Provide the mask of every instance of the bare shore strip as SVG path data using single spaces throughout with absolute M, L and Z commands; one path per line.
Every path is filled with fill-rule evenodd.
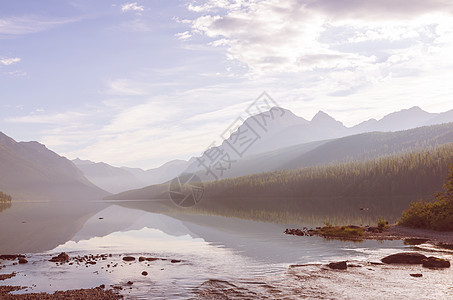
M 366 232 L 364 235 L 364 239 L 389 240 L 408 240 L 413 239 L 426 240 L 426 243 L 442 246 L 449 246 L 453 247 L 453 232 L 449 231 L 447 232 L 424 229 L 410 228 L 397 225 L 391 225 L 386 227 L 382 233 L 378 233 Z
M 325 230 L 330 228 L 328 227 L 319 227 L 315 229 L 310 229 L 306 228 L 300 229 L 288 229 L 284 232 L 287 234 L 302 236 L 318 236 L 326 238 L 354 240 L 418 240 L 425 243 L 452 248 L 453 246 L 453 232 L 446 232 L 423 229 L 410 228 L 397 225 L 388 225 L 381 231 L 374 227 L 346 226 L 341 226 L 331 227 L 333 230 Z
M 10 292 L 20 290 L 25 287 L 13 286 L 0 286 L 0 298 L 4 300 L 16 299 L 23 300 L 39 300 L 44 299 L 48 300 L 50 299 L 55 300 L 66 299 L 83 299 L 110 300 L 123 299 L 123 296 L 119 295 L 116 291 L 112 290 L 107 290 L 103 288 L 99 287 L 90 289 L 83 289 L 63 291 L 57 291 L 53 294 L 43 293 L 14 294 L 10 294 Z

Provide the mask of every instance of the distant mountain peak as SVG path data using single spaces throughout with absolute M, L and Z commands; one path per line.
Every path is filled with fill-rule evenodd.
M 414 106 L 408 109 L 402 109 L 402 110 L 391 113 L 383 117 L 381 120 L 385 120 L 389 119 L 396 118 L 397 121 L 401 121 L 401 117 L 409 118 L 426 117 L 432 116 L 436 115 L 425 111 L 418 106 Z
M 427 112 L 425 111 L 418 106 L 414 106 L 410 108 L 407 110 L 412 111 L 420 111 Z
M 50 150 L 44 145 L 36 141 L 26 142 L 17 142 L 3 134 L 0 134 L 0 155 L 1 159 L 0 170 L 0 175 L 2 179 L 0 183 L 0 188 L 12 195 L 14 199 L 49 200 L 55 201 L 64 200 L 73 200 L 78 201 L 82 199 L 88 200 L 101 198 L 109 193 L 93 185 L 72 162 L 65 158 Z
M 328 114 L 323 111 L 319 110 L 317 114 L 312 118 L 311 123 L 324 123 L 328 122 L 331 123 L 335 122 L 337 123 L 341 123 L 332 117 Z
M 95 164 L 95 162 L 88 160 L 83 160 L 79 158 L 77 158 L 71 161 L 76 165 L 88 165 Z
M 319 110 L 312 119 L 312 121 L 316 120 L 317 119 L 333 119 L 332 117 L 323 111 L 321 110 Z
M 287 109 L 280 107 L 275 106 L 270 109 L 266 111 L 251 116 L 247 118 L 242 126 L 245 124 L 252 126 L 255 130 L 260 131 L 262 126 L 266 127 L 266 131 L 278 131 L 291 126 L 307 124 L 309 123 L 307 120 L 294 114 L 293 112 Z
M 308 123 L 308 121 L 301 117 L 296 115 L 290 110 L 281 107 L 275 106 L 268 111 L 266 111 L 251 117 L 252 118 L 257 117 L 263 115 L 267 116 L 271 115 L 272 116 L 274 121 L 280 119 L 284 122 L 298 123 Z

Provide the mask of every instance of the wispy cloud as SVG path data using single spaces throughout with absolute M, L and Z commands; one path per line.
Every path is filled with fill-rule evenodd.
M 35 15 L 26 15 L 22 16 L 17 16 L 2 18 L 0 16 L 0 39 L 2 35 L 18 35 L 29 34 L 44 31 L 61 25 L 75 22 L 80 21 L 81 18 L 64 18 L 46 17 Z
M 183 32 L 175 34 L 175 37 L 181 40 L 186 40 L 192 37 L 192 34 L 188 31 L 184 31 L 186 32 Z
M 76 121 L 89 115 L 85 113 L 73 112 L 64 113 L 42 114 L 37 114 L 34 112 L 26 116 L 14 117 L 6 118 L 5 120 L 6 122 L 17 123 L 41 124 L 51 124 L 55 125 L 62 124 L 67 124 L 65 123 Z
M 138 3 L 136 2 L 130 2 L 132 3 L 127 3 L 121 6 L 121 10 L 124 12 L 132 11 L 139 12 L 144 11 L 144 9 L 145 9 L 143 5 L 138 5 Z
M 21 58 L 16 57 L 13 57 L 9 58 L 0 58 L 0 64 L 6 66 L 12 65 L 21 61 Z
M 136 83 L 138 82 L 128 79 L 114 79 L 116 80 L 109 81 L 107 84 L 106 94 L 107 94 L 115 96 L 138 96 L 145 95 L 147 94 L 146 89 L 141 83 Z

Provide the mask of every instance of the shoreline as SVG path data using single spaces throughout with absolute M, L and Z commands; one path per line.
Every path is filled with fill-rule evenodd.
M 88 286 L 78 285 L 73 288 L 65 289 L 59 289 L 51 291 L 33 291 L 35 284 L 18 284 L 10 283 L 2 286 L 3 281 L 15 277 L 20 274 L 27 277 L 28 272 L 22 270 L 4 274 L 0 274 L 0 299 L 22 299 L 26 300 L 41 299 L 100 299 L 111 300 L 122 299 L 127 296 L 123 293 L 127 290 L 131 289 L 137 279 L 127 278 L 118 282 L 103 283 L 97 286 Z M 184 264 L 185 260 L 168 257 L 142 256 L 135 257 L 126 253 L 116 254 L 91 254 L 74 256 L 70 256 L 62 251 L 59 255 L 49 254 L 47 259 L 40 261 L 50 264 L 51 268 L 59 268 L 63 266 L 74 269 L 81 267 L 87 268 L 98 265 L 104 265 L 99 268 L 111 273 L 113 270 L 136 263 L 142 266 L 142 270 L 146 270 L 153 262 L 162 262 L 169 265 L 173 265 Z M 20 265 L 34 264 L 33 255 L 13 254 L 0 254 L 0 270 L 7 268 L 14 268 Z M 150 274 L 146 271 L 141 271 L 140 276 L 144 278 Z M 92 274 L 98 274 L 99 270 L 95 270 Z
M 453 232 L 449 231 L 438 231 L 426 229 L 414 228 L 405 227 L 400 225 L 390 225 L 386 227 L 382 233 L 378 233 L 366 232 L 364 235 L 364 239 L 385 240 L 425 240 L 425 244 L 426 243 L 432 244 L 438 246 L 444 246 L 453 247 Z
M 135 284 L 131 281 L 116 284 L 103 284 L 98 287 L 62 290 L 45 293 L 28 293 L 22 289 L 28 288 L 17 285 L 11 285 L 1 286 L 0 280 L 0 299 L 122 299 L 131 295 L 124 294 Z M 342 276 L 347 279 L 357 273 L 368 277 L 374 280 L 373 273 L 380 268 L 385 271 L 390 269 L 400 273 L 408 281 L 416 277 L 430 277 L 434 269 L 430 269 L 419 264 L 415 267 L 403 265 L 404 266 L 386 264 L 380 261 L 359 261 L 347 259 L 343 261 L 332 261 L 328 264 L 321 264 L 318 269 L 323 274 L 328 274 L 325 281 L 329 287 L 330 282 L 329 275 Z M 131 256 L 125 253 L 119 254 L 104 254 L 68 257 L 70 256 L 63 252 L 56 256 L 49 254 L 50 262 L 54 262 L 56 266 L 66 265 L 71 266 L 80 265 L 85 268 L 93 265 L 122 262 L 125 266 L 132 263 L 145 264 L 156 261 L 161 261 L 171 264 L 177 264 L 185 261 L 167 257 L 149 257 Z M 453 245 L 453 232 L 439 232 L 428 230 L 408 228 L 396 225 L 387 225 L 382 233 L 375 233 L 368 231 L 363 232 L 362 240 L 396 240 L 417 239 L 434 244 Z M 221 292 L 227 294 L 231 290 L 237 288 L 237 282 L 227 282 L 213 278 L 197 287 L 197 296 L 201 299 L 212 299 Z M 305 269 L 298 271 L 299 267 L 309 267 L 313 264 L 288 265 L 289 272 L 296 274 L 298 278 L 306 273 Z M 27 256 L 17 254 L 15 255 L 0 255 L 4 259 L 19 262 L 19 259 L 31 259 Z M 249 299 L 249 293 L 242 298 L 242 294 L 236 289 L 235 294 L 239 295 L 239 299 Z M 362 230 L 375 228 L 353 226 Z M 347 269 L 346 273 L 329 273 Z M 441 276 L 443 271 L 436 271 L 435 276 Z M 451 252 L 448 257 L 451 261 Z M 142 273 L 143 277 L 149 275 Z M 14 274 L 4 274 L 9 276 Z M 320 234 L 312 234 L 317 236 Z
M 103 287 L 99 287 L 87 289 L 80 289 L 61 291 L 56 291 L 50 294 L 48 293 L 35 293 L 13 294 L 9 294 L 12 292 L 19 291 L 27 288 L 23 286 L 0 286 L 0 298 L 5 300 L 12 299 L 34 300 L 45 299 L 90 299 L 113 300 L 121 299 L 125 298 L 116 291 L 112 289 L 104 289 Z
M 330 228 L 337 229 L 344 227 L 355 230 L 355 232 L 348 236 L 343 235 L 344 231 L 336 230 L 339 232 L 332 231 L 332 233 L 326 234 L 323 230 L 330 227 L 318 227 L 315 229 L 302 228 L 304 229 L 286 229 L 285 234 L 301 236 L 317 236 L 329 239 L 339 239 L 356 241 L 369 240 L 407 240 L 409 244 L 417 244 L 428 243 L 437 246 L 453 249 L 453 232 L 448 230 L 448 232 L 406 227 L 399 225 L 387 225 L 381 232 L 377 230 L 377 227 L 359 226 L 336 226 Z

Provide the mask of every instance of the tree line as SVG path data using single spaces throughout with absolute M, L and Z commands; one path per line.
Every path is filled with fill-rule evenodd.
M 352 162 L 323 166 L 307 167 L 294 170 L 286 170 L 245 176 L 204 183 L 205 189 L 203 199 L 199 205 L 199 209 L 210 210 L 218 212 L 239 211 L 290 212 L 294 214 L 305 214 L 329 216 L 343 215 L 353 218 L 360 216 L 381 216 L 396 220 L 413 199 L 428 197 L 441 188 L 443 180 L 448 175 L 448 166 L 453 163 L 453 143 L 430 148 L 392 156 L 386 156 L 366 161 Z
M 448 167 L 453 161 L 453 143 L 439 146 L 424 150 L 392 156 L 382 157 L 368 161 L 344 163 L 333 165 L 309 167 L 292 170 L 285 170 L 251 175 L 205 183 L 205 197 L 224 198 L 252 195 L 267 198 L 282 197 L 324 197 L 335 196 L 339 197 L 374 196 L 427 196 L 433 193 L 441 185 L 442 179 L 448 174 Z
M 444 190 L 436 193 L 432 201 L 428 201 L 420 200 L 416 202 L 412 202 L 409 208 L 403 212 L 398 224 L 410 227 L 419 228 L 430 229 L 444 231 L 453 231 L 453 164 L 452 164 L 446 181 L 444 185 Z

